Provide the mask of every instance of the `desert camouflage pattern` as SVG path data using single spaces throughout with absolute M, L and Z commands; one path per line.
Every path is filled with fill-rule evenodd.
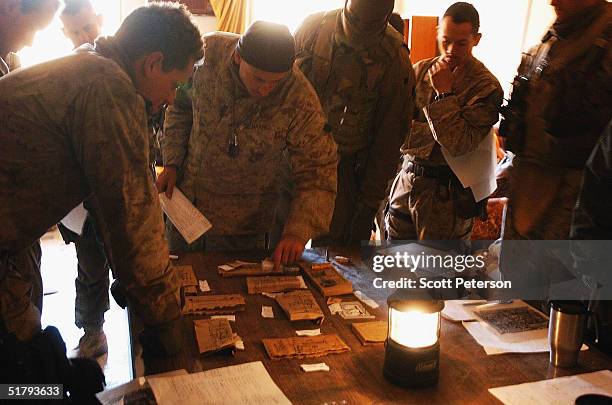
M 400 156 L 399 149 L 410 130 L 410 119 L 414 105 L 414 73 L 409 58 L 409 50 L 404 46 L 402 36 L 388 25 L 383 38 L 377 46 L 361 47 L 349 43 L 342 35 L 342 8 L 325 13 L 317 13 L 308 17 L 295 34 L 298 64 L 317 92 L 342 157 L 355 156 L 355 178 L 347 180 L 356 184 L 356 196 L 349 198 L 340 196 L 349 192 L 349 186 L 340 184 L 339 191 L 339 200 L 357 200 L 360 204 L 375 210 L 386 195 L 387 183 L 396 172 Z M 348 208 L 337 207 L 336 211 Z
M 208 234 L 225 236 L 263 234 L 270 230 L 278 197 L 278 175 L 284 150 L 290 159 L 292 177 L 297 186 L 284 231 L 284 235 L 292 235 L 307 240 L 327 231 L 331 217 L 336 190 L 336 146 L 331 136 L 324 131 L 325 119 L 314 90 L 295 65 L 290 73 L 268 96 L 258 99 L 250 96 L 240 80 L 237 66 L 233 61 L 233 55 L 239 35 L 224 33 L 214 33 L 205 36 L 205 57 L 203 65 L 195 71 L 189 97 L 179 98 L 167 111 L 164 134 L 160 141 L 165 165 L 176 165 L 179 169 L 178 186 L 214 226 Z M 234 157 L 230 156 L 228 147 L 235 134 L 240 153 Z
M 163 238 L 162 214 L 149 168 L 148 155 L 149 151 L 147 121 L 144 100 L 136 91 L 123 56 L 111 38 L 101 38 L 96 43 L 96 51 L 72 55 L 11 73 L 0 80 L 0 187 L 3 191 L 0 206 L 0 252 L 5 258 L 0 273 L 5 273 L 0 282 L 0 312 L 11 330 L 24 327 L 21 316 L 37 319 L 21 295 L 29 292 L 27 283 L 13 281 L 23 279 L 10 258 L 30 245 L 89 195 L 99 208 L 95 212 L 114 273 L 126 291 L 130 305 L 146 325 L 162 326 L 180 317 L 180 282 L 169 266 L 167 245 Z M 6 308 L 7 297 L 21 304 L 20 308 Z
M 436 93 L 429 80 L 428 69 L 438 60 L 438 57 L 417 62 L 414 67 L 417 78 L 416 91 L 416 106 L 410 135 L 401 148 L 404 158 L 403 168 L 397 175 L 391 190 L 389 201 L 392 210 L 386 215 L 386 226 L 389 239 L 423 239 L 440 240 L 469 239 L 474 219 L 463 219 L 457 212 L 457 193 L 465 193 L 466 191 L 450 184 L 442 185 L 436 179 L 417 176 L 405 170 L 409 162 L 416 162 L 425 166 L 447 166 L 440 146 L 444 146 L 453 156 L 459 156 L 475 150 L 480 142 L 488 135 L 492 127 L 498 120 L 498 112 L 503 96 L 503 91 L 498 81 L 482 63 L 473 57 L 454 72 L 453 89 L 454 94 L 438 101 L 433 101 Z M 434 128 L 437 137 L 433 135 L 430 125 Z M 425 111 L 431 121 L 427 120 Z
M 577 200 L 585 164 L 599 137 L 612 115 L 612 49 L 610 45 L 612 30 L 612 5 L 603 0 L 595 6 L 561 24 L 555 23 L 543 42 L 526 53 L 519 68 L 519 74 L 531 76 L 531 83 L 527 94 L 525 123 L 526 129 L 524 149 L 518 152 L 510 178 L 511 190 L 510 207 L 505 228 L 505 239 L 568 239 L 573 212 Z M 534 62 L 538 60 L 546 60 L 545 64 Z

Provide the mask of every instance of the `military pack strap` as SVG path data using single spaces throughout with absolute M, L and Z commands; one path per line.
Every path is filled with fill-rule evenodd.
M 331 18 L 336 16 L 335 12 L 327 11 L 323 16 L 316 30 L 312 37 L 312 41 L 308 46 L 312 56 L 326 61 L 326 63 L 317 63 L 311 66 L 317 71 L 312 72 L 314 80 L 314 83 L 325 83 L 330 74 L 332 66 L 334 33 L 336 28 L 336 18 Z

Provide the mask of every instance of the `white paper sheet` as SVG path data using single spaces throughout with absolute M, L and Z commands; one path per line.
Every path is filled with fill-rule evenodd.
M 159 405 L 174 404 L 189 405 L 212 404 L 229 404 L 259 405 L 263 404 L 278 405 L 292 404 L 273 381 L 262 362 L 259 361 L 210 370 L 203 372 L 167 378 L 150 378 L 149 383 Z
M 465 188 L 470 187 L 477 202 L 489 196 L 497 187 L 496 183 L 495 170 L 497 163 L 496 146 L 494 132 L 492 128 L 488 135 L 483 139 L 475 150 L 459 156 L 452 156 L 446 148 L 440 147 L 446 161 Z M 424 111 L 429 123 L 430 128 L 435 138 L 437 138 L 434 127 L 428 115 L 426 107 Z
M 262 317 L 265 318 L 274 318 L 273 308 L 270 306 L 262 306 L 261 313 Z
M 186 242 L 190 244 L 196 240 L 209 230 L 212 226 L 206 217 L 196 208 L 192 204 L 179 189 L 175 187 L 173 192 L 172 199 L 168 199 L 164 193 L 159 194 L 160 203 L 164 211 Z
M 586 394 L 601 394 L 612 396 L 612 373 L 609 369 L 601 371 L 570 376 L 529 383 L 489 389 L 489 392 L 505 404 L 510 405 L 521 405 L 525 404 L 536 405 L 546 405 L 550 404 L 561 405 L 573 405 L 578 396 Z
M 486 300 L 447 300 L 441 314 L 444 318 L 455 322 L 475 320 L 476 318 L 472 311 L 477 305 L 486 303 Z
M 88 211 L 84 208 L 83 203 L 81 203 L 70 211 L 60 222 L 67 228 L 76 234 L 81 235 L 83 230 L 84 224 L 86 220 L 88 215 Z
M 199 280 L 198 283 L 199 283 L 199 287 L 202 292 L 210 292 L 211 290 L 207 280 Z
M 329 366 L 325 363 L 318 363 L 314 364 L 301 364 L 300 366 L 304 372 L 328 371 L 330 370 Z
M 463 322 L 464 327 L 483 348 L 487 355 L 492 355 L 506 353 L 530 353 L 549 352 L 548 335 L 548 329 L 542 329 L 516 333 L 499 334 L 494 330 L 482 322 Z M 589 346 L 583 345 L 581 350 L 587 350 Z
M 188 374 L 185 369 L 180 369 L 165 373 L 144 377 L 137 378 L 129 382 L 96 394 L 96 398 L 104 405 L 119 405 L 129 401 L 130 396 L 135 399 L 136 396 L 141 398 L 149 395 L 153 396 L 152 392 L 147 395 L 146 390 L 151 390 L 147 382 L 149 378 L 165 377 Z
M 310 330 L 297 330 L 295 331 L 298 336 L 316 336 L 321 335 L 321 330 L 319 329 L 314 329 Z
M 355 297 L 365 304 L 369 306 L 374 309 L 378 308 L 379 304 L 362 292 L 360 291 L 354 291 L 354 293 Z

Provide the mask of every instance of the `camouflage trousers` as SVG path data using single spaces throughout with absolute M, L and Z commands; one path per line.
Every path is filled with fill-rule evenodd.
M 393 182 L 390 193 L 388 211 L 385 216 L 385 232 L 387 240 L 470 240 L 474 219 L 465 219 L 457 214 L 454 186 L 443 185 L 436 179 L 417 175 L 406 170 L 409 161 L 404 158 L 404 164 Z
M 30 339 L 41 330 L 41 317 L 43 292 L 40 271 L 41 250 L 39 240 L 21 251 L 13 252 L 0 250 L 0 315 L 3 319 L 8 331 L 14 333 L 18 339 L 24 341 Z
M 166 219 L 166 224 L 165 233 L 170 251 L 175 252 L 200 252 L 252 250 L 265 250 L 269 249 L 269 242 L 268 234 L 236 235 L 205 235 L 192 243 L 188 244 L 168 219 Z
M 78 261 L 77 268 L 77 276 L 75 280 L 76 293 L 75 302 L 75 324 L 78 328 L 89 329 L 100 329 L 104 322 L 104 313 L 109 310 L 109 269 L 103 243 L 99 239 L 94 220 L 88 215 L 81 235 L 77 235 L 61 225 L 58 226 L 66 243 L 74 242 Z

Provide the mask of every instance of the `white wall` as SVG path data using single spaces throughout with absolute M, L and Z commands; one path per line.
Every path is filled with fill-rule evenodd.
M 511 82 L 518 66 L 523 45 L 523 38 L 525 34 L 525 26 L 529 12 L 531 0 L 469 0 L 479 12 L 481 26 L 480 31 L 483 35 L 480 44 L 474 48 L 474 55 L 485 64 L 498 79 L 506 92 L 510 89 Z M 441 17 L 445 10 L 456 0 L 396 0 L 396 11 L 400 13 L 403 18 L 411 18 L 415 15 L 436 16 Z M 536 0 L 534 1 L 546 2 L 546 0 Z
M 301 23 L 307 16 L 316 12 L 330 10 L 340 8 L 344 6 L 345 0 L 250 0 L 248 5 L 247 26 L 252 22 L 258 20 L 264 20 L 286 25 L 291 32 L 295 32 Z
M 203 34 L 210 32 L 213 32 L 217 30 L 217 20 L 215 16 L 200 15 L 194 16 L 194 20 L 200 31 Z

